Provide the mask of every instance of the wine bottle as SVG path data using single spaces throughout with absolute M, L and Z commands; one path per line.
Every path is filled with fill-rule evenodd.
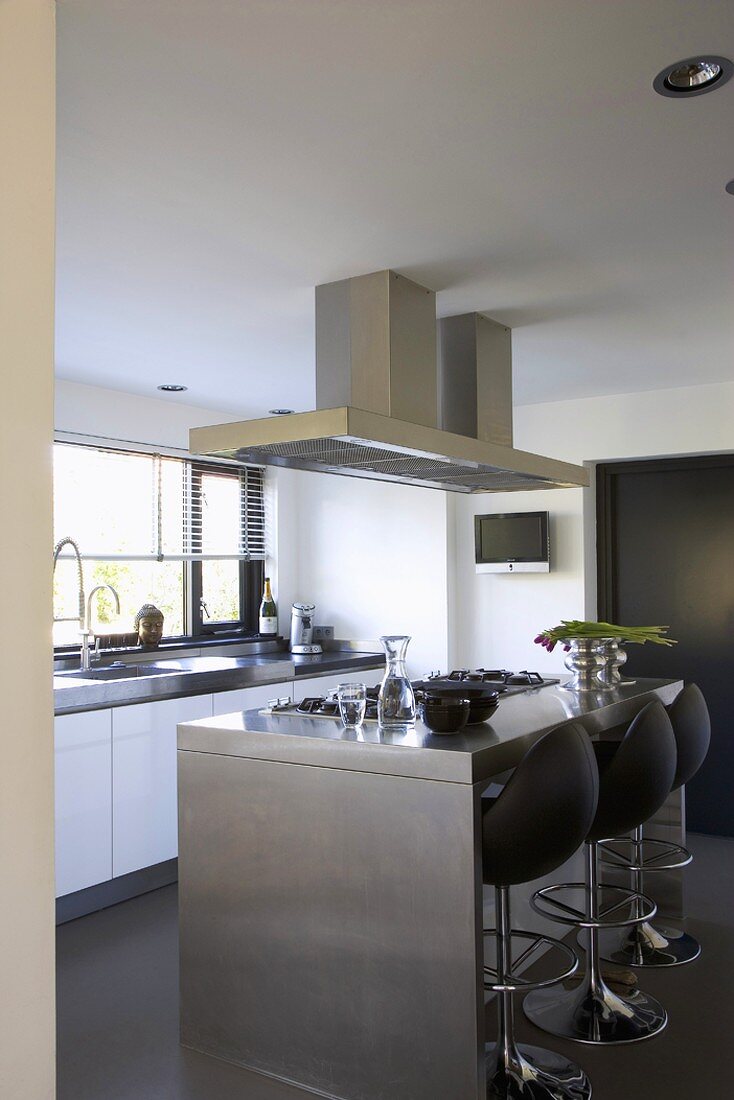
M 266 635 L 277 635 L 278 630 L 277 607 L 271 589 L 270 578 L 266 577 L 264 583 L 264 590 L 259 612 L 259 633 Z

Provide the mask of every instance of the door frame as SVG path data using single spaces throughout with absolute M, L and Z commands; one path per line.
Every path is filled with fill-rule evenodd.
M 600 463 L 596 466 L 596 547 L 597 569 L 597 616 L 602 621 L 613 621 L 617 587 L 616 564 L 613 559 L 613 551 L 616 520 L 616 500 L 614 479 L 618 474 L 657 472 L 734 466 L 734 453 L 711 455 L 685 456 L 656 459 L 645 459 Z

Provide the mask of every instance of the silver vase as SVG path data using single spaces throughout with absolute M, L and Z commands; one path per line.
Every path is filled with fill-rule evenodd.
M 622 639 L 617 637 L 602 639 L 602 648 L 603 666 L 599 673 L 599 681 L 607 688 L 612 689 L 623 684 L 632 684 L 636 681 L 621 676 L 621 669 L 627 659 L 627 652 L 622 646 Z
M 570 646 L 570 651 L 566 654 L 564 662 L 566 667 L 572 674 L 571 680 L 562 685 L 566 690 L 578 692 L 605 690 L 605 686 L 598 676 L 604 664 L 602 653 L 602 641 L 598 639 L 579 637 L 567 639 L 565 643 Z

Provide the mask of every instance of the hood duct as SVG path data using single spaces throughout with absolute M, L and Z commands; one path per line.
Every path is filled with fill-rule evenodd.
M 381 271 L 316 287 L 316 411 L 191 429 L 190 448 L 193 453 L 237 459 L 244 462 L 288 467 L 465 492 L 505 491 L 584 486 L 589 482 L 584 468 L 514 449 L 512 445 L 511 331 L 480 313 L 435 320 L 435 293 L 392 271 Z

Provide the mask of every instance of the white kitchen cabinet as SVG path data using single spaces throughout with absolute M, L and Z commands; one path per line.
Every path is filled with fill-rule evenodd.
M 212 717 L 212 695 L 207 695 L 158 701 L 115 708 L 112 713 L 112 872 L 115 877 L 177 857 L 177 724 Z
M 293 698 L 293 685 L 291 681 L 260 685 L 242 689 L 215 693 L 212 697 L 212 716 L 216 716 L 256 708 L 264 708 L 271 699 L 282 697 Z
M 56 896 L 62 896 L 109 880 L 112 876 L 112 736 L 111 711 L 107 709 L 55 717 L 55 826 Z
M 343 672 L 178 699 L 156 701 L 57 717 L 55 721 L 56 751 L 56 895 L 61 896 L 177 857 L 177 724 L 243 710 L 265 707 L 271 699 L 285 696 L 300 699 L 307 695 L 321 695 L 345 680 L 359 680 L 371 687 L 381 681 L 383 669 L 344 671 Z

